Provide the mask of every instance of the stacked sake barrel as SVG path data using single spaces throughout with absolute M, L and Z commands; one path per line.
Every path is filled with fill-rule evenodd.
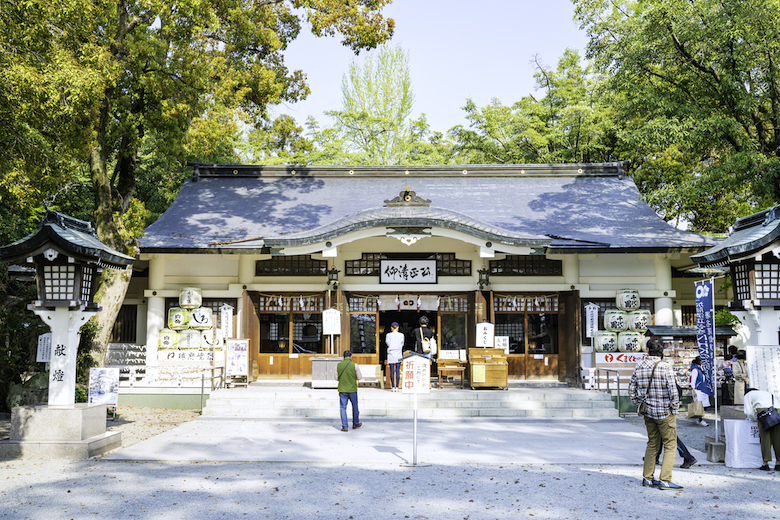
M 220 347 L 215 344 L 214 338 L 212 309 L 202 306 L 202 297 L 200 288 L 194 287 L 185 287 L 180 291 L 179 306 L 168 310 L 168 327 L 159 331 L 159 350 L 211 350 Z
M 609 309 L 604 312 L 603 326 L 605 330 L 597 330 L 594 341 L 594 351 L 599 352 L 639 352 L 645 350 L 644 334 L 649 326 L 651 317 L 649 311 L 640 309 L 640 300 L 638 291 L 630 289 L 623 289 L 616 292 L 616 309 Z

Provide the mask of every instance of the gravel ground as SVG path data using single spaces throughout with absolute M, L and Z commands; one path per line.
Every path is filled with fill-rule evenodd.
M 469 464 L 408 467 L 396 464 L 257 463 L 221 463 L 207 462 L 145 463 L 110 461 L 100 458 L 83 461 L 59 461 L 45 460 L 0 462 L 0 518 L 41 520 L 103 517 L 151 519 L 273 518 L 372 519 L 514 519 L 520 516 L 555 519 L 626 518 L 680 518 L 693 515 L 703 518 L 780 519 L 779 473 L 726 468 L 723 464 L 699 466 L 686 470 L 674 469 L 674 481 L 686 487 L 676 492 L 641 487 L 641 453 L 635 465 L 529 464 Z M 116 422 L 108 421 L 109 429 L 123 431 L 123 446 L 127 447 L 198 416 L 194 411 L 122 407 Z M 692 448 L 702 449 L 705 435 L 714 432 L 713 422 L 706 428 L 695 426 L 684 415 L 679 418 L 679 433 Z M 641 427 L 641 418 L 627 415 L 626 420 Z

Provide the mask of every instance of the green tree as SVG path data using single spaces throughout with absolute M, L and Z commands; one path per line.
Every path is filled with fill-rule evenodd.
M 724 232 L 734 218 L 780 201 L 780 90 L 777 65 L 780 60 L 780 4 L 773 0 L 750 0 L 735 2 L 664 0 L 649 2 L 629 0 L 575 0 L 577 17 L 590 36 L 588 55 L 608 80 L 608 88 L 613 94 L 615 120 L 620 122 L 620 138 L 632 152 L 631 173 L 655 208 L 673 218 L 683 217 L 698 231 Z M 672 170 L 661 174 L 668 165 Z
M 342 43 L 357 52 L 375 47 L 392 35 L 393 21 L 382 17 L 381 10 L 389 0 L 207 0 L 196 2 L 117 0 L 64 0 L 56 5 L 39 0 L 0 5 L 0 69 L 0 121 L 20 130 L 20 140 L 12 136 L 0 155 L 0 168 L 31 188 L 12 191 L 13 182 L 0 184 L 0 196 L 9 196 L 17 206 L 28 208 L 47 198 L 80 165 L 85 167 L 93 195 L 93 220 L 100 240 L 114 248 L 135 255 L 135 242 L 148 210 L 136 199 L 140 161 L 145 156 L 154 164 L 172 163 L 187 157 L 187 144 L 202 153 L 196 144 L 206 128 L 197 129 L 198 118 L 218 116 L 223 110 L 239 110 L 246 121 L 256 125 L 265 118 L 268 105 L 302 99 L 310 92 L 302 71 L 289 71 L 284 63 L 284 51 L 306 22 L 316 36 L 342 35 Z M 98 295 L 104 310 L 95 317 L 99 322 L 97 344 L 104 348 L 129 281 L 129 274 L 118 275 L 106 269 Z M 204 151 L 223 157 L 230 154 L 225 140 L 220 149 Z M 150 138 L 162 149 L 143 148 Z M 102 363 L 104 351 L 96 357 Z
M 487 106 L 480 108 L 470 99 L 464 107 L 470 128 L 459 126 L 452 130 L 458 150 L 465 163 L 515 163 L 602 162 L 614 160 L 616 141 L 609 109 L 601 101 L 600 80 L 591 76 L 588 68 L 582 66 L 579 53 L 566 49 L 555 70 L 547 68 L 535 57 L 537 90 L 544 94 L 540 99 L 530 94 L 509 107 L 494 98 Z
M 410 139 L 410 117 L 414 102 L 409 65 L 409 56 L 402 48 L 383 45 L 376 52 L 367 54 L 362 63 L 354 61 L 350 64 L 348 72 L 342 76 L 342 110 L 325 112 L 335 119 L 337 127 L 342 135 L 350 153 L 354 154 L 358 164 L 374 164 L 383 165 L 403 163 Z
M 288 115 L 283 115 L 278 117 L 271 122 L 255 129 L 249 133 L 245 147 L 247 149 L 246 154 L 249 164 L 299 164 L 309 162 L 309 155 L 313 148 L 313 142 L 303 134 L 303 127 L 297 125 L 295 119 Z

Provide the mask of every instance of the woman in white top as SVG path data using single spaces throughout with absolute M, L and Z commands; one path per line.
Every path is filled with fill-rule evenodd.
M 402 352 L 405 340 L 404 334 L 399 332 L 399 325 L 396 321 L 391 324 L 391 331 L 386 335 L 385 340 L 387 347 L 387 361 L 390 366 L 390 375 L 392 391 L 397 393 L 400 389 L 400 367 L 402 359 Z

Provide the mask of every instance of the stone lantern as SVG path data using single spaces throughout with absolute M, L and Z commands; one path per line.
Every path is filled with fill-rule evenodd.
M 79 329 L 102 308 L 93 300 L 102 268 L 125 270 L 131 266 L 134 259 L 108 247 L 99 241 L 90 223 L 48 209 L 36 231 L 21 240 L 0 248 L 0 258 L 4 263 L 35 267 L 38 299 L 28 306 L 50 327 L 52 335 L 48 403 L 47 407 L 19 407 L 13 409 L 11 441 L 36 442 L 63 442 L 82 441 L 96 435 L 105 437 L 105 406 L 75 405 L 76 364 Z M 65 452 L 75 453 L 70 445 Z M 25 455 L 21 447 L 19 455 Z

